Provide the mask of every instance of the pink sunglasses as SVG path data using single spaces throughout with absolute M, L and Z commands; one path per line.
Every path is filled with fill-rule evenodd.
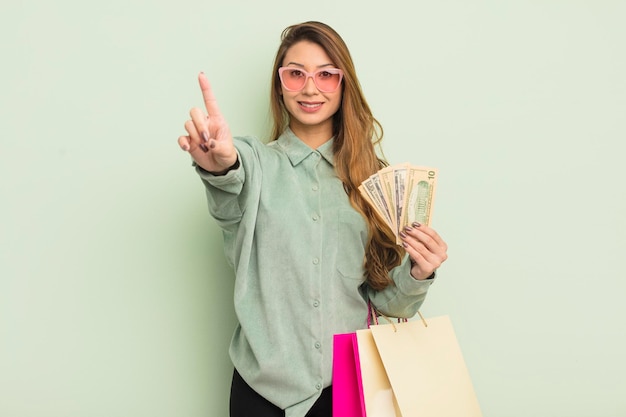
M 335 68 L 323 68 L 311 73 L 299 68 L 293 67 L 280 67 L 278 71 L 281 82 L 284 88 L 289 91 L 300 91 L 305 87 L 306 83 L 309 78 L 313 79 L 314 83 L 318 90 L 329 93 L 335 91 L 341 83 L 343 78 L 343 70 Z

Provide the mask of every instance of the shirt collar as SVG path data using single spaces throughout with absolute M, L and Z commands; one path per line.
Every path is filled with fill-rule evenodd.
M 301 162 L 308 156 L 316 151 L 307 145 L 294 134 L 290 128 L 287 128 L 277 140 L 277 142 L 285 152 L 293 166 L 297 165 Z M 334 160 L 333 147 L 334 137 L 328 141 L 321 145 L 317 150 L 330 164 L 334 166 Z

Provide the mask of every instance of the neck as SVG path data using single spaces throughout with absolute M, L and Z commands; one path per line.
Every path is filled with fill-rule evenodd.
M 291 123 L 290 128 L 297 137 L 308 146 L 314 149 L 316 149 L 331 139 L 333 135 L 331 125 L 321 126 L 308 126 Z

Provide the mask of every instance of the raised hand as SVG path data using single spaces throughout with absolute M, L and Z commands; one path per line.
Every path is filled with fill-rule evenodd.
M 237 154 L 233 142 L 229 127 L 220 111 L 208 80 L 204 73 L 200 73 L 198 78 L 205 106 L 206 114 L 202 109 L 195 107 L 190 110 L 191 120 L 186 121 L 184 127 L 188 135 L 178 137 L 179 146 L 190 154 L 195 162 L 203 169 L 212 173 L 219 174 L 224 173 L 237 162 Z

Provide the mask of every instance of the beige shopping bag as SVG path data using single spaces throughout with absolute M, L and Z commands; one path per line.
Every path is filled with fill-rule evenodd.
M 361 369 L 364 399 L 367 417 L 478 417 L 482 416 L 469 374 L 450 320 L 447 315 L 418 321 L 372 325 L 369 329 L 357 331 L 357 336 Z
M 366 412 L 366 417 L 400 417 L 401 415 L 395 396 L 390 383 L 370 329 L 365 329 L 356 331 L 358 347 L 358 356 L 360 368 L 362 389 Z

